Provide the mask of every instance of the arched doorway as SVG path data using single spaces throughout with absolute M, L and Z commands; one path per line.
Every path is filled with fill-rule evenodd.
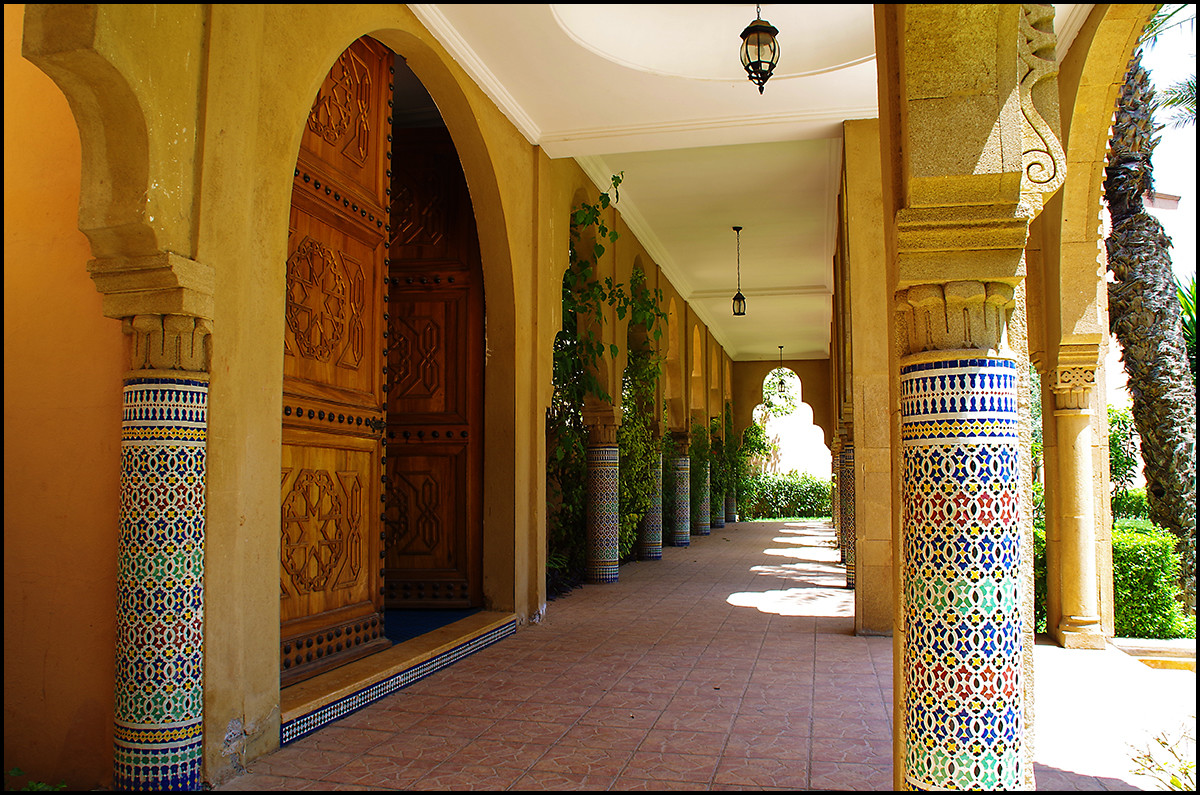
M 306 124 L 295 173 L 288 244 L 281 505 L 281 685 L 289 685 L 385 648 L 406 622 L 388 622 L 387 608 L 475 608 L 482 605 L 483 285 L 474 215 L 457 153 L 434 105 L 402 60 L 376 40 L 363 36 L 340 56 L 319 90 Z

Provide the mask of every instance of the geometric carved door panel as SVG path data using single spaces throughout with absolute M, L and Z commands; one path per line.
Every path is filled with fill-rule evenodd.
M 395 129 L 391 246 L 388 276 L 387 439 L 385 514 L 386 603 L 388 607 L 461 607 L 482 605 L 482 479 L 484 335 L 482 273 L 473 211 L 457 153 L 444 128 Z
M 389 68 L 394 55 L 379 43 L 363 37 L 342 54 L 319 89 L 303 135 L 294 178 L 286 270 L 280 535 L 281 684 L 286 686 L 390 646 L 383 632 L 381 483 L 383 471 L 384 282 L 386 275 Z

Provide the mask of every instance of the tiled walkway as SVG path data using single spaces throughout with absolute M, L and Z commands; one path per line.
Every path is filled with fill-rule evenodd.
M 804 522 L 730 525 L 683 548 L 666 548 L 663 560 L 623 565 L 618 584 L 588 586 L 550 603 L 545 620 L 249 765 L 249 772 L 219 787 L 224 790 L 362 789 L 597 790 L 892 789 L 891 638 L 852 636 L 852 603 L 828 526 Z M 1056 767 L 1038 764 L 1039 789 L 1135 789 L 1111 763 L 1090 770 L 1086 733 L 1110 727 L 1072 721 L 1070 710 L 1049 698 L 1039 746 Z M 1056 656 L 1062 650 L 1039 646 L 1038 666 L 1047 653 L 1056 676 L 1083 685 L 1076 659 Z M 1191 679 L 1186 705 L 1194 704 L 1194 673 L 1154 671 L 1121 654 L 1121 658 L 1150 674 L 1180 674 L 1169 686 Z

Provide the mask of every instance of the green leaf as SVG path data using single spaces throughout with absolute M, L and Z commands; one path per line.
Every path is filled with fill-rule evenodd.
M 619 356 L 619 347 L 615 344 L 610 344 L 609 350 L 612 358 L 615 359 Z

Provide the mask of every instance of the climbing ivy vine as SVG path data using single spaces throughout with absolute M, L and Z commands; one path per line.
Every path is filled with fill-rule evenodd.
M 619 553 L 622 561 L 631 556 L 639 527 L 650 506 L 655 480 L 653 468 L 660 465 L 661 442 L 654 434 L 656 388 L 660 374 L 661 360 L 652 343 L 660 338 L 665 314 L 661 309 L 661 290 L 648 288 L 643 270 L 635 269 L 631 275 L 628 305 L 631 331 L 638 342 L 630 345 L 623 379 L 622 422 L 617 434 L 620 460 L 619 524 L 620 530 Z
M 553 361 L 554 389 L 547 417 L 548 589 L 552 596 L 580 583 L 586 563 L 586 463 L 587 433 L 582 410 L 589 397 L 610 403 L 612 399 L 596 376 L 605 355 L 616 357 L 620 351 L 616 344 L 605 345 L 599 333 L 608 310 L 645 331 L 647 340 L 660 338 L 661 292 L 647 288 L 643 273 L 636 271 L 627 292 L 623 285 L 597 275 L 597 264 L 607 245 L 618 240 L 618 232 L 607 225 L 603 212 L 618 202 L 622 174 L 612 176 L 610 190 L 600 194 L 596 203 L 582 202 L 571 214 L 569 260 L 562 284 L 562 328 L 555 338 Z M 650 423 L 659 364 L 649 343 L 629 352 L 629 363 L 623 382 L 623 417 L 618 433 L 621 478 L 620 515 L 620 558 L 629 558 L 636 536 L 637 525 L 649 506 L 649 462 L 658 458 Z

